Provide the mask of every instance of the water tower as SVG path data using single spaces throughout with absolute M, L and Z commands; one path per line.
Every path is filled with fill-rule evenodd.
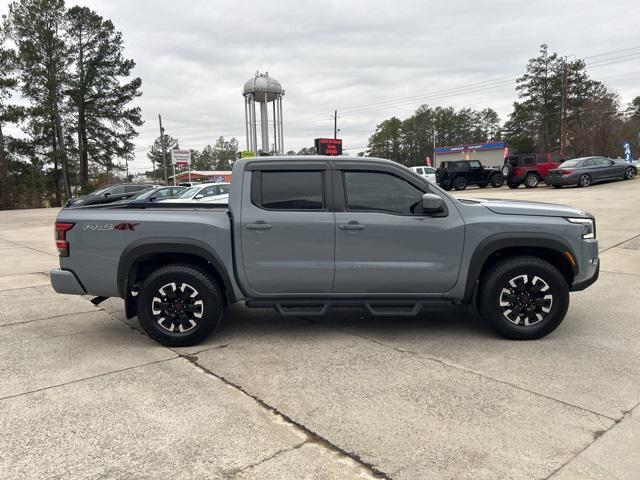
M 245 118 L 247 149 L 256 153 L 260 152 L 268 153 L 272 150 L 269 141 L 269 103 L 272 104 L 273 119 L 271 123 L 274 137 L 273 150 L 276 155 L 284 153 L 283 141 L 282 100 L 284 91 L 278 81 L 270 77 L 267 72 L 263 74 L 256 71 L 256 76 L 245 83 L 243 94 L 245 101 Z M 258 149 L 256 126 L 256 102 L 260 104 L 261 148 Z

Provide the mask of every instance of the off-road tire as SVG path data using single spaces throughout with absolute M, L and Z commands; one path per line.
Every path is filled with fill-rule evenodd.
M 493 175 L 490 179 L 490 182 L 493 188 L 500 188 L 503 186 L 505 179 L 503 175 L 499 173 Z
M 468 183 L 465 177 L 458 177 L 454 180 L 453 184 L 453 188 L 458 191 L 465 190 L 467 186 Z
M 537 188 L 540 182 L 540 179 L 538 175 L 534 173 L 531 173 L 526 176 L 524 180 L 524 184 L 526 188 Z
M 140 323 L 146 333 L 152 338 L 163 345 L 174 347 L 195 345 L 209 336 L 220 322 L 225 308 L 224 296 L 220 287 L 215 279 L 202 269 L 188 264 L 171 264 L 159 268 L 147 276 L 142 285 L 137 300 L 137 310 Z M 196 303 L 201 302 L 198 307 L 201 318 L 193 317 L 190 321 L 196 322 L 195 327 L 185 323 L 192 330 L 184 331 L 168 331 L 168 327 L 178 329 L 183 320 L 170 314 L 165 314 L 165 310 L 153 310 L 167 302 L 166 297 L 160 297 L 160 290 L 174 283 L 176 288 L 170 287 L 166 288 L 163 293 L 178 293 L 186 298 L 186 304 L 194 291 L 198 294 Z M 181 313 L 187 314 L 194 312 L 185 306 Z M 179 290 L 183 285 L 187 285 L 180 294 Z M 167 319 L 162 323 L 158 322 L 163 317 Z M 194 309 L 193 304 L 187 306 Z M 161 311 L 160 315 L 154 312 Z
M 548 262 L 537 257 L 523 255 L 506 258 L 491 266 L 481 277 L 478 295 L 478 308 L 483 319 L 489 323 L 506 338 L 517 340 L 531 340 L 543 337 L 557 328 L 565 317 L 569 304 L 569 287 L 567 281 L 558 269 Z M 515 314 L 518 324 L 508 318 L 509 305 L 502 306 L 504 291 L 510 288 L 510 280 L 516 279 L 526 275 L 529 282 L 535 282 L 534 285 L 546 284 L 548 289 L 543 293 L 538 292 L 534 295 L 551 295 L 549 311 L 541 315 L 541 320 L 535 319 L 536 323 L 525 325 L 524 319 Z M 529 307 L 518 311 L 525 317 Z M 516 311 L 514 306 L 509 314 Z

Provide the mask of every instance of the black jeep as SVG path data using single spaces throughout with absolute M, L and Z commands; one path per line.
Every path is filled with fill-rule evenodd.
M 504 177 L 498 168 L 486 167 L 478 160 L 458 160 L 456 161 L 443 161 L 436 171 L 436 182 L 444 189 L 450 191 L 452 187 L 456 190 L 464 190 L 469 185 L 477 185 L 481 188 L 485 188 L 489 184 L 496 188 L 502 187 L 504 181 Z

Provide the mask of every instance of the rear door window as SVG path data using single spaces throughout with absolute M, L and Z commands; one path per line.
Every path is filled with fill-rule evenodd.
M 324 209 L 323 180 L 323 171 L 263 171 L 253 173 L 256 185 L 252 185 L 252 202 L 262 208 L 272 210 L 311 210 L 320 211 Z

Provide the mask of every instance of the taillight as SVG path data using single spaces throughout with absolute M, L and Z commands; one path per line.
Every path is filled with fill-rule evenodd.
M 556 172 L 560 174 L 561 175 L 567 175 L 573 173 L 573 170 L 569 169 L 561 169 Z
M 58 250 L 60 257 L 69 257 L 69 243 L 66 239 L 66 232 L 73 228 L 74 224 L 70 223 L 56 222 L 55 227 L 55 238 L 56 246 Z

